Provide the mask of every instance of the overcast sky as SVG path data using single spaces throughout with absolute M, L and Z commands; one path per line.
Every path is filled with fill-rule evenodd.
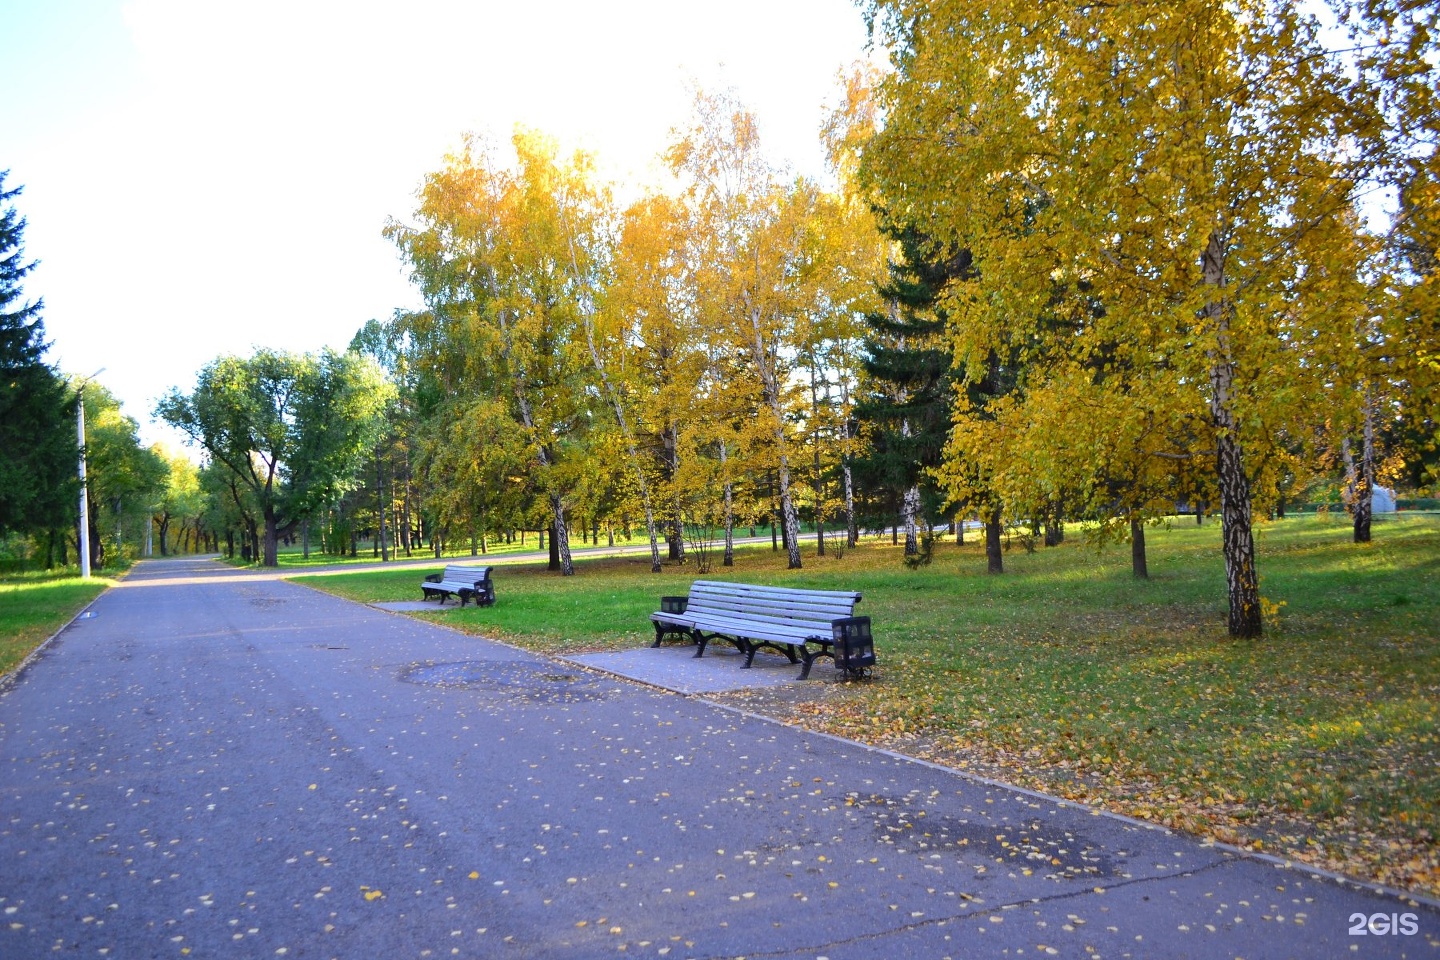
M 419 182 L 469 130 L 506 140 L 517 121 L 594 152 L 612 177 L 635 184 L 653 178 L 670 129 L 687 121 L 693 88 L 731 88 L 760 115 L 767 152 L 803 173 L 821 173 L 818 126 L 841 69 L 865 55 L 863 18 L 853 0 L 731 0 L 719 5 L 668 0 L 398 0 L 389 3 L 360 0 L 0 0 L 0 81 L 5 104 L 0 126 L 0 169 L 9 169 L 6 188 L 25 187 L 16 204 L 27 219 L 26 254 L 42 263 L 25 283 L 28 298 L 42 298 L 51 359 L 67 373 L 99 377 L 141 424 L 145 442 L 174 437 L 149 423 L 154 400 L 173 386 L 191 390 L 198 370 L 213 357 L 262 345 L 301 351 L 343 346 L 366 320 L 419 304 L 393 248 L 380 234 L 388 217 L 408 218 Z

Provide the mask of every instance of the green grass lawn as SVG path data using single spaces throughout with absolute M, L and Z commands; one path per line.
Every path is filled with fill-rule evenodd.
M 1440 823 L 1440 517 L 1404 513 L 1377 518 L 1372 544 L 1354 545 L 1344 517 L 1295 518 L 1257 528 L 1263 596 L 1274 612 L 1263 639 L 1236 642 L 1225 635 L 1225 585 L 1217 524 L 1182 520 L 1149 533 L 1149 582 L 1131 578 L 1127 544 L 1096 550 L 1074 528 L 1066 545 L 1029 554 L 1017 547 L 1006 554 L 1006 575 L 987 576 L 979 543 L 945 544 L 927 569 L 907 571 L 890 539 L 869 540 L 840 558 L 817 558 L 806 542 L 804 570 L 790 572 L 768 546 L 741 551 L 735 569 L 711 571 L 710 577 L 864 592 L 861 610 L 872 617 L 880 666 L 874 682 L 794 684 L 794 688 L 721 697 L 804 725 L 975 770 L 1216 838 L 1263 848 L 1402 886 L 1440 892 L 1436 839 Z M 548 653 L 633 647 L 653 637 L 647 618 L 662 594 L 683 594 L 697 574 L 692 564 L 649 574 L 647 557 L 578 561 L 576 577 L 562 579 L 535 563 L 497 567 L 497 606 L 421 615 Z M 422 567 L 301 579 L 361 601 L 418 599 Z
M 8 674 L 41 643 L 55 633 L 105 589 L 111 582 L 102 578 L 82 579 L 72 573 L 9 574 L 0 579 L 0 676 Z

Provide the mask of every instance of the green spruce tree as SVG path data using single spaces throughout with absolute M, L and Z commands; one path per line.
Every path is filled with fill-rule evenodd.
M 36 264 L 25 259 L 22 239 L 26 222 L 11 202 L 22 189 L 5 190 L 4 181 L 9 171 L 0 171 L 0 378 L 0 473 L 0 534 L 58 532 L 68 525 L 77 513 L 78 481 L 76 474 L 78 447 L 74 425 L 74 399 L 63 379 L 42 360 L 47 348 L 41 316 L 43 300 L 26 301 L 22 283 Z
M 949 424 L 949 409 L 953 389 L 952 356 L 946 342 L 944 314 L 935 305 L 943 285 L 971 268 L 968 251 L 948 250 L 936 256 L 928 239 L 912 228 L 891 226 L 887 230 L 900 245 L 901 259 L 889 263 L 889 278 L 879 291 L 888 309 L 867 315 L 866 355 L 863 363 L 870 389 L 856 404 L 855 418 L 866 427 L 872 443 L 855 465 L 856 480 L 866 498 L 868 519 L 872 523 L 899 516 L 906 530 L 906 557 L 918 557 L 926 547 L 923 535 L 917 531 L 924 516 L 934 517 L 943 499 L 927 471 L 941 462 Z

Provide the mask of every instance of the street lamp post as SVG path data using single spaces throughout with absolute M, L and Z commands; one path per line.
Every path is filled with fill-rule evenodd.
M 77 427 L 79 446 L 79 456 L 78 473 L 80 486 L 79 505 L 79 536 L 80 570 L 82 579 L 91 577 L 90 542 L 86 453 L 86 438 L 83 396 L 84 386 L 107 368 L 102 368 L 80 381 L 77 389 Z

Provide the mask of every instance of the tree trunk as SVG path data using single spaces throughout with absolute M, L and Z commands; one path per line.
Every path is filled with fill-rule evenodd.
M 722 566 L 729 567 L 734 566 L 734 518 L 732 501 L 733 493 L 731 484 L 727 482 L 724 486 L 725 510 L 724 535 L 724 547 L 722 561 Z
M 412 557 L 411 483 L 409 456 L 407 450 L 405 464 L 405 474 L 402 489 L 402 513 L 401 540 L 406 558 Z
M 267 508 L 264 513 L 263 557 L 261 565 L 272 568 L 278 567 L 278 523 L 273 508 Z
M 652 506 L 647 499 L 644 505 L 645 520 L 649 543 L 651 558 L 651 573 L 657 573 L 662 570 L 658 541 L 657 527 Z
M 278 518 L 273 505 L 267 505 L 262 513 L 264 523 L 263 558 L 263 567 L 278 567 Z
M 569 545 L 568 530 L 566 524 L 563 498 L 557 494 L 550 494 L 550 500 L 554 522 L 551 539 L 551 570 L 558 570 L 565 576 L 570 576 L 575 573 Z
M 1045 518 L 1045 534 L 1044 541 L 1046 547 L 1055 547 L 1064 542 L 1065 531 L 1064 527 L 1063 506 L 1058 502 L 1051 502 Z
M 853 549 L 858 545 L 858 523 L 855 509 L 852 471 L 848 456 L 842 464 L 842 473 L 844 488 L 846 523 L 846 539 L 847 547 Z
M 678 470 L 678 431 L 673 423 L 668 423 L 662 432 L 661 438 L 664 449 L 664 461 L 669 474 L 669 479 L 676 492 L 676 499 L 672 506 L 672 514 L 666 523 L 667 556 L 670 561 L 679 562 L 684 560 L 683 530 L 679 497 L 679 485 L 676 481 Z M 652 572 L 656 572 L 652 562 Z
M 1258 573 L 1256 569 L 1248 481 L 1243 471 L 1240 446 L 1231 434 L 1219 437 L 1217 453 L 1217 468 L 1222 498 L 1222 534 L 1229 602 L 1229 632 L 1232 637 L 1247 638 L 1260 636 L 1263 628 L 1258 589 Z
M 1353 539 L 1355 543 L 1367 543 L 1371 541 L 1371 528 L 1373 513 L 1374 475 L 1374 405 L 1367 391 L 1364 401 L 1363 418 L 1363 445 L 1353 510 Z
M 1248 478 L 1245 473 L 1233 407 L 1235 368 L 1231 348 L 1228 307 L 1225 297 L 1224 246 L 1222 238 L 1216 232 L 1211 234 L 1203 259 L 1204 282 L 1212 289 L 1204 312 L 1214 325 L 1216 343 L 1210 354 L 1210 402 L 1212 421 L 1216 434 L 1216 456 L 1217 480 L 1221 495 L 1222 539 L 1226 570 L 1229 613 L 1228 621 L 1229 635 L 1238 638 L 1260 637 L 1263 630 L 1252 527 L 1252 510 Z
M 800 569 L 802 564 L 798 542 L 798 520 L 790 489 L 790 475 L 787 456 L 782 453 L 780 460 L 779 474 L 782 518 L 786 539 L 788 558 L 787 569 Z
M 812 404 L 811 419 L 813 424 L 812 435 L 812 451 L 813 455 L 812 474 L 812 488 L 814 496 L 814 514 L 817 542 L 817 556 L 826 556 L 824 532 L 824 512 L 822 507 L 820 433 L 820 420 L 818 402 L 818 387 L 815 364 L 813 354 L 809 365 L 810 387 Z
M 672 517 L 669 521 L 667 531 L 667 537 L 668 559 L 678 562 L 683 562 L 685 558 L 683 535 L 683 528 L 680 520 L 676 517 Z
M 752 333 L 752 360 L 761 378 L 763 400 L 773 421 L 773 435 L 777 454 L 781 517 L 784 527 L 789 569 L 800 569 L 802 565 L 798 541 L 798 520 L 790 487 L 791 482 L 787 440 L 785 436 L 785 413 L 781 401 L 781 390 L 777 372 L 771 361 L 772 352 L 764 339 L 761 312 L 752 304 L 748 305 Z
M 379 522 L 379 532 L 378 539 L 380 546 L 382 562 L 388 562 L 390 558 L 390 548 L 386 518 L 386 505 L 387 493 L 380 454 L 377 447 L 376 457 L 377 479 L 377 499 Z
M 1133 576 L 1140 579 L 1148 579 L 1148 572 L 1145 537 L 1145 525 L 1141 519 L 1132 514 L 1130 520 L 1130 533 Z
M 917 556 L 919 552 L 919 546 L 917 524 L 921 501 L 918 486 L 912 485 L 904 493 L 902 513 L 905 531 L 905 537 L 904 556 L 909 557 Z
M 92 570 L 98 570 L 104 567 L 105 556 L 103 537 L 100 532 L 98 509 L 99 497 L 92 496 L 88 498 L 89 548 L 90 561 Z
M 991 574 L 1003 574 L 1003 567 L 1001 511 L 999 507 L 994 507 L 987 518 L 985 525 L 987 568 L 987 572 Z
M 720 454 L 722 474 L 726 477 L 723 485 L 724 525 L 725 541 L 722 565 L 726 567 L 734 566 L 734 536 L 733 486 L 728 477 L 728 443 L 722 442 L 720 446 Z
M 779 511 L 777 486 L 773 473 L 770 479 L 770 496 L 771 500 L 769 518 L 772 540 L 772 552 L 777 552 L 779 548 L 777 532 L 779 524 Z

